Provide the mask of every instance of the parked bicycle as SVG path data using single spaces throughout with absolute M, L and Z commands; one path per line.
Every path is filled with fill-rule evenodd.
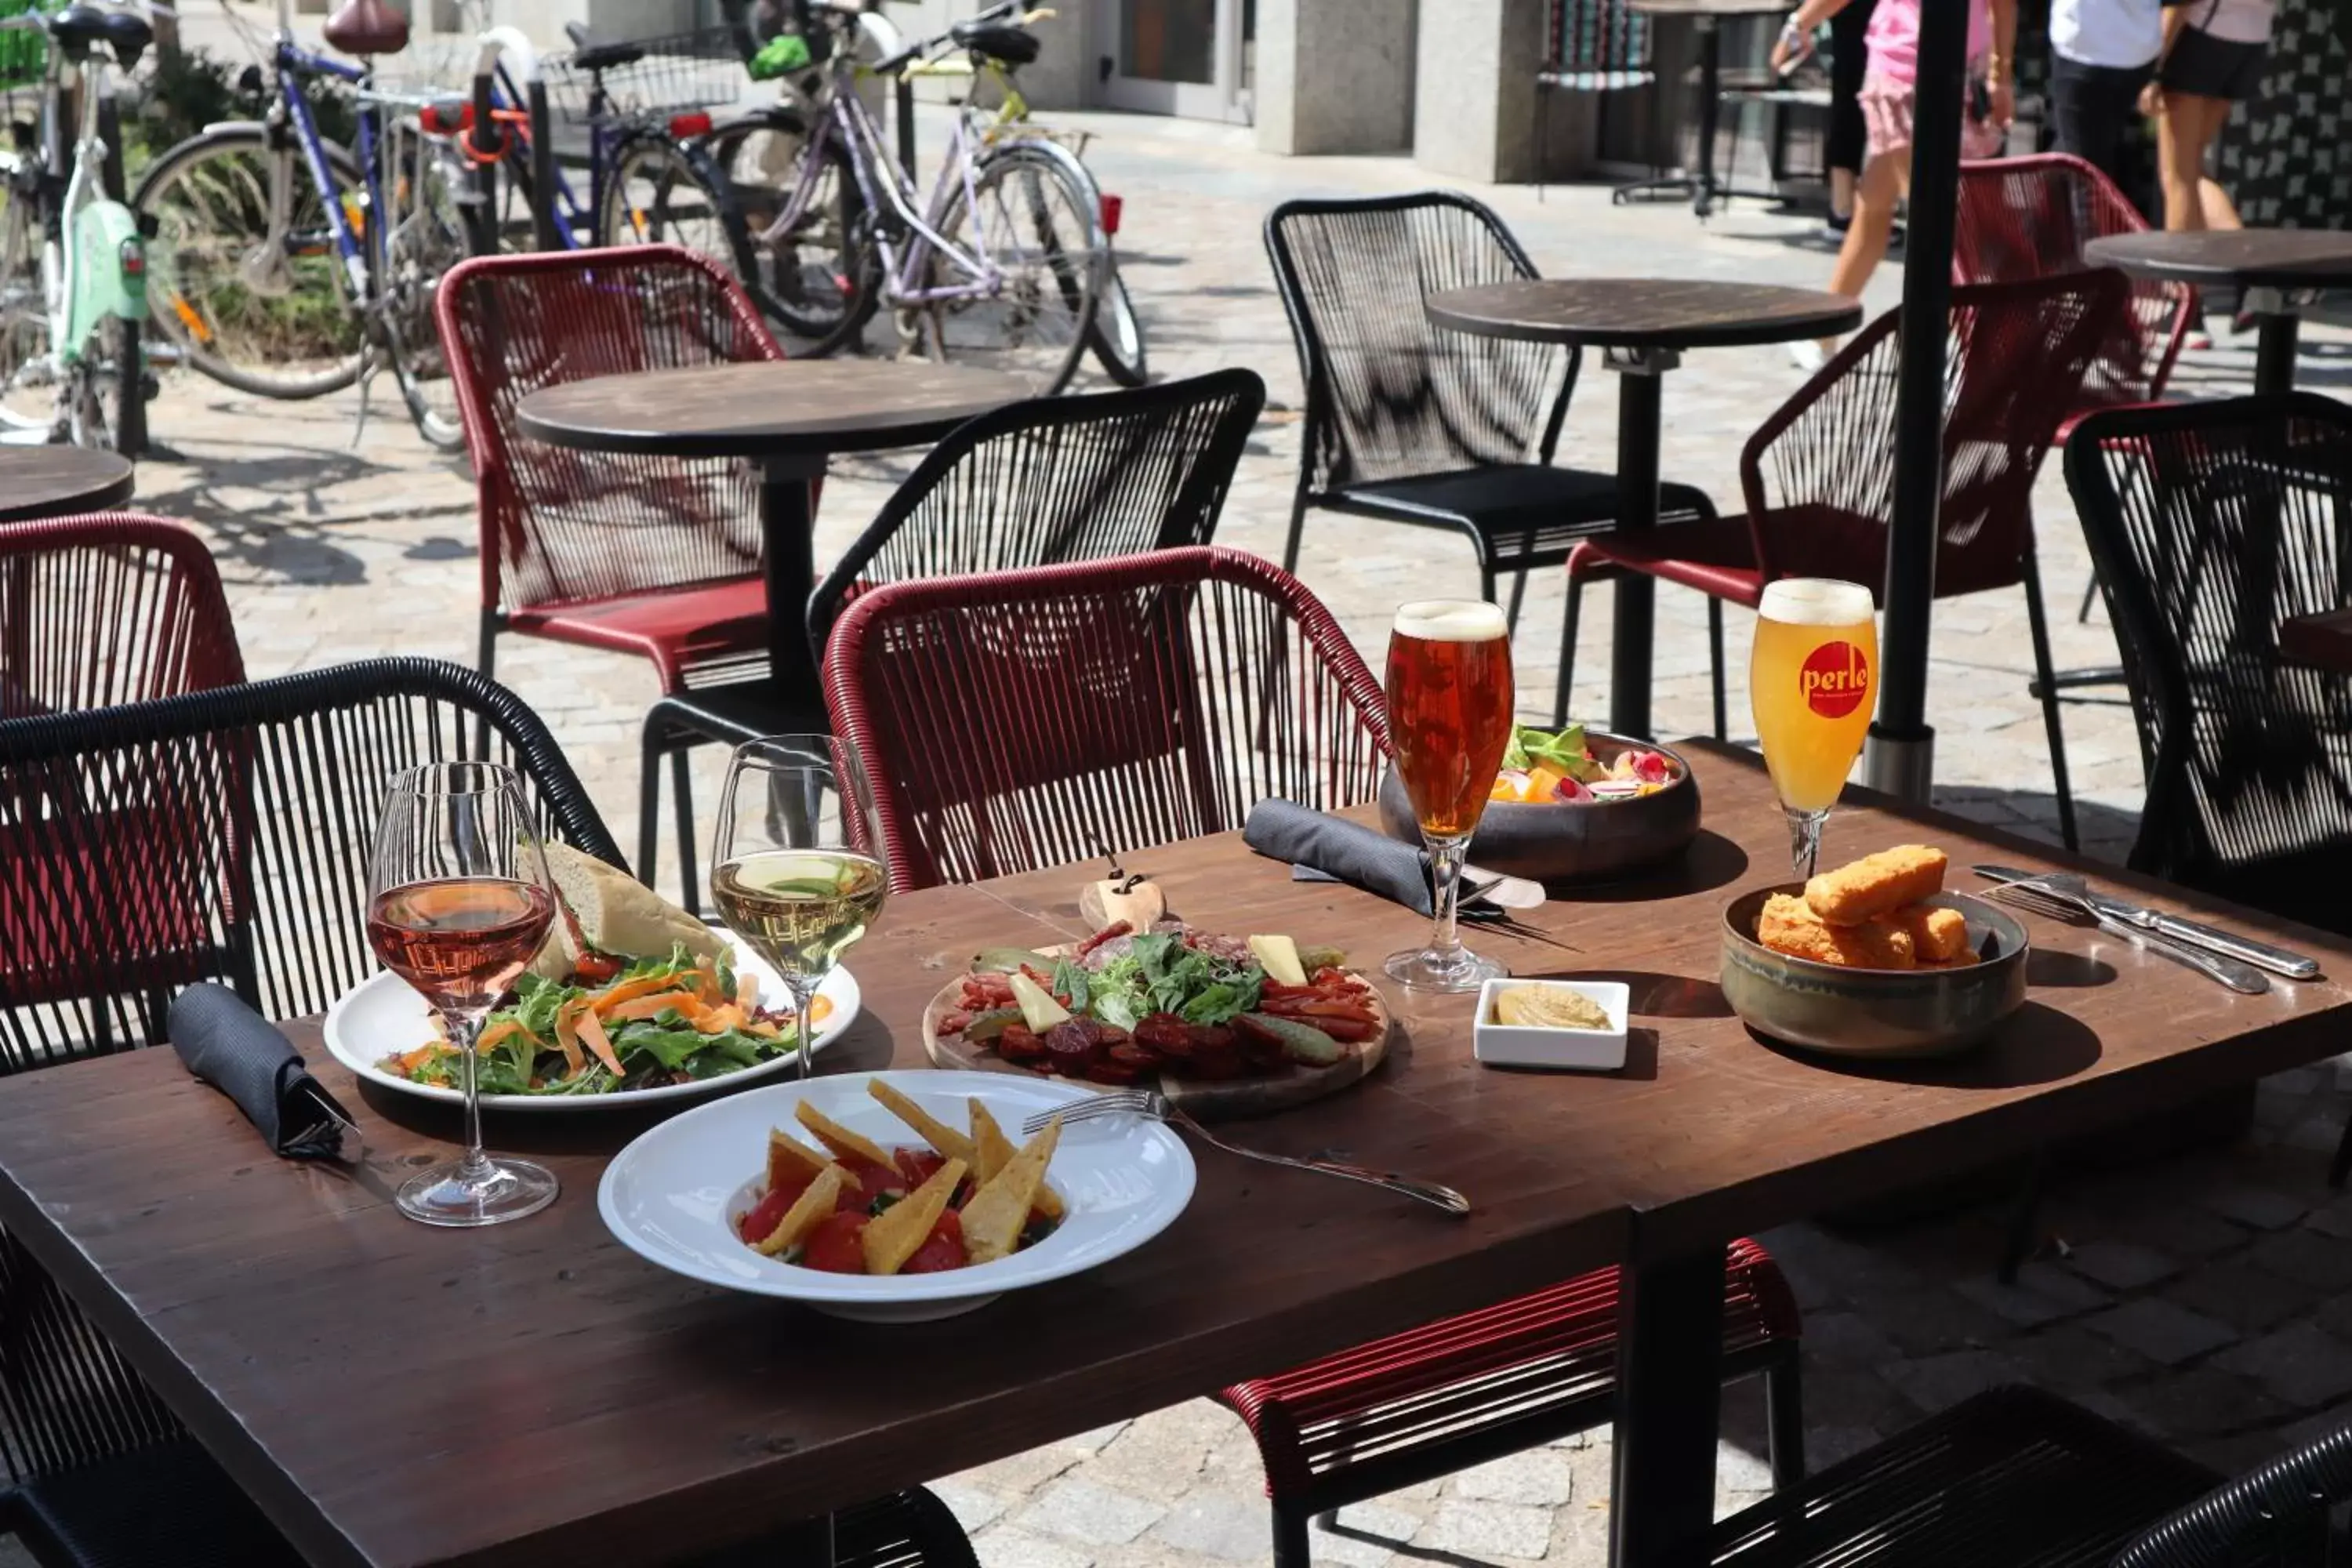
M 380 0 L 360 0 L 329 20 L 325 38 L 356 61 L 306 50 L 292 34 L 288 0 L 278 0 L 262 121 L 214 125 L 162 153 L 142 178 L 131 205 L 150 228 L 151 286 L 157 330 L 193 366 L 223 384 L 267 397 L 300 400 L 338 390 L 388 364 L 420 435 L 444 450 L 462 446 L 462 432 L 433 320 L 433 294 L 441 275 L 467 254 L 467 164 L 448 135 L 427 132 L 422 116 L 441 99 L 378 89 L 373 61 L 406 47 L 406 21 Z M 322 134 L 312 95 L 345 91 L 355 104 L 355 149 L 347 149 Z
M 1086 350 L 1111 263 L 1098 190 L 1070 150 L 1042 135 L 1005 135 L 965 97 L 929 195 L 923 195 L 886 144 L 877 119 L 856 89 L 861 69 L 890 80 L 914 64 L 954 50 L 1011 68 L 1035 58 L 1035 37 L 1005 18 L 1020 13 L 1011 3 L 862 68 L 856 59 L 860 11 L 832 0 L 792 0 L 795 26 L 809 46 L 811 63 L 798 86 L 807 114 L 789 107 L 714 130 L 712 148 L 729 172 L 730 194 L 748 209 L 751 259 L 744 280 L 768 313 L 822 353 L 855 340 L 878 310 L 889 309 L 904 342 L 927 355 L 993 366 L 1023 377 L 1040 394 L 1062 390 Z M 756 132 L 781 132 L 788 158 L 781 179 L 764 175 L 748 160 Z
M 129 10 L 78 3 L 56 13 L 0 17 L 0 65 L 34 75 L 39 85 L 37 119 L 30 123 L 11 119 L 9 144 L 0 152 L 0 441 L 38 443 L 61 440 L 136 456 L 146 447 L 146 402 L 152 390 L 140 342 L 146 308 L 144 249 L 133 215 L 122 203 L 121 141 L 107 63 L 131 71 L 152 39 L 149 21 Z

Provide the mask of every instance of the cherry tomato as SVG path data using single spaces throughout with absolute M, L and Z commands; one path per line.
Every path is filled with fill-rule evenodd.
M 966 1266 L 968 1258 L 961 1229 L 960 1216 L 954 1209 L 943 1212 L 926 1240 L 901 1268 L 901 1273 L 925 1273 L 950 1270 Z
M 619 961 L 604 955 L 591 952 L 583 954 L 572 966 L 576 983 L 589 986 L 601 986 L 616 978 L 623 968 Z
M 857 1184 L 855 1190 L 845 1193 L 842 1207 L 855 1209 L 862 1213 L 869 1212 L 876 1199 L 887 1194 L 902 1196 L 910 1189 L 902 1172 L 894 1166 L 880 1166 L 859 1163 L 845 1165 L 850 1176 Z
M 864 1212 L 837 1212 L 817 1224 L 803 1241 L 803 1266 L 820 1270 L 848 1274 L 862 1274 L 866 1271 L 861 1240 L 869 1219 Z
M 773 1189 L 739 1223 L 739 1234 L 747 1244 L 755 1246 L 768 1237 L 809 1184 L 808 1180 L 800 1180 Z
M 910 1193 L 922 1185 L 944 1165 L 945 1160 L 931 1150 L 901 1148 L 894 1152 L 895 1165 L 905 1184 L 906 1190 Z

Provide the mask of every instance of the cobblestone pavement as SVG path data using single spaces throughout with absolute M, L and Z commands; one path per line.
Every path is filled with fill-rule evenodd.
M 1993 1282 L 1996 1205 L 1878 1233 L 1795 1227 L 1772 1237 L 1807 1309 L 1807 1400 L 1814 1458 L 1831 1459 L 1992 1382 L 2023 1377 L 2065 1392 L 2231 1468 L 2269 1452 L 2352 1395 L 2352 1205 L 2326 1192 L 2323 1165 L 2347 1107 L 2329 1068 L 2265 1081 L 2255 1138 L 2214 1153 L 2063 1184 L 2047 1208 L 2045 1252 L 2013 1289 Z M 355 447 L 356 395 L 276 405 L 175 375 L 153 410 L 153 429 L 181 458 L 142 464 L 137 505 L 197 523 L 221 557 L 249 668 L 259 676 L 393 652 L 472 660 L 478 568 L 471 489 L 461 461 L 436 458 L 413 437 L 387 385 Z M 1163 374 L 1246 363 L 1267 377 L 1272 401 L 1229 501 L 1220 541 L 1279 558 L 1297 461 L 1298 374 L 1258 235 L 1267 207 L 1291 195 L 1411 190 L 1433 182 L 1403 160 L 1263 158 L 1223 129 L 1090 115 L 1103 184 L 1127 197 L 1122 263 Z M 1194 1403 L 982 1468 L 941 1483 L 993 1568 L 1119 1568 L 1258 1560 L 1267 1552 L 1258 1466 L 1235 1420 Z M 1335 1563 L 1598 1563 L 1605 1532 L 1609 1458 L 1603 1434 L 1520 1456 L 1348 1512 L 1348 1534 L 1318 1537 L 1318 1558 Z M 1938 605 L 1930 698 L 1943 801 L 1979 818 L 2053 835 L 2049 763 L 2028 680 L 2022 595 L 2011 591 Z M 1745 203 L 1703 227 L 1676 205 L 1613 207 L 1599 187 L 1484 190 L 1548 272 L 1697 275 L 1818 284 L 1830 257 L 1804 224 Z M 657 691 L 645 664 L 513 638 L 501 647 L 498 674 L 543 712 L 625 843 L 633 842 L 637 723 Z M 1299 571 L 1376 659 L 1394 603 L 1412 595 L 1476 591 L 1468 551 L 1449 536 L 1325 516 L 1309 519 Z M 1667 383 L 1665 471 L 1733 502 L 1739 443 L 1801 377 L 1777 350 L 1694 353 Z M 2127 710 L 2085 701 L 2066 709 L 2070 756 L 2093 849 L 2121 858 L 2139 800 L 2138 756 Z M 2053 464 L 2038 491 L 2042 555 L 2062 668 L 2114 661 L 2102 616 L 2074 622 L 2088 559 Z M 1709 715 L 1702 605 L 1694 595 L 1660 593 L 1657 715 L 1662 733 L 1703 730 Z M 817 541 L 822 560 L 864 525 L 912 458 L 897 455 L 842 463 L 825 494 Z M 1549 712 L 1562 595 L 1556 574 L 1531 584 L 1518 642 L 1523 707 Z M 1613 453 L 1614 378 L 1588 363 L 1567 426 L 1566 459 L 1607 468 Z M 1743 1389 L 1728 1399 L 1720 1485 L 1727 1506 L 1762 1488 L 1760 1398 Z M 1576 710 L 1600 715 L 1610 635 L 1606 593 L 1592 596 L 1579 653 Z M 2179 384 L 2193 393 L 2244 386 L 2251 342 L 2190 355 Z M 2352 333 L 2315 331 L 2305 384 L 2331 388 L 2352 379 Z M 1730 615 L 1734 733 L 1744 728 L 1744 616 Z M 1890 268 L 1872 287 L 1874 309 L 1893 304 L 1899 279 Z M 715 799 L 718 755 L 703 754 L 700 801 Z

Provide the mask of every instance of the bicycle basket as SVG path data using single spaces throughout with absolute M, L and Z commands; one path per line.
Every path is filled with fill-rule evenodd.
M 746 94 L 751 82 L 730 31 L 722 26 L 695 31 L 629 41 L 645 53 L 635 62 L 608 68 L 601 74 L 607 99 L 606 119 L 626 119 L 731 103 Z M 572 54 L 546 57 L 541 63 L 551 110 L 570 124 L 589 123 L 593 73 L 575 65 Z
M 41 84 L 46 63 L 47 37 L 39 31 L 10 29 L 0 32 L 0 91 Z M 33 15 L 43 9 L 40 0 L 0 0 L 0 17 Z

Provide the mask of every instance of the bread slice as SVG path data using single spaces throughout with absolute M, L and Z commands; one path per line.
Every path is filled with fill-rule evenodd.
M 561 981 L 569 975 L 585 945 L 622 959 L 667 958 L 681 942 L 697 957 L 716 959 L 726 948 L 725 934 L 688 914 L 621 870 L 569 846 L 551 840 L 543 843 L 543 852 L 564 915 L 551 923 L 548 938 L 530 968 L 543 978 Z

